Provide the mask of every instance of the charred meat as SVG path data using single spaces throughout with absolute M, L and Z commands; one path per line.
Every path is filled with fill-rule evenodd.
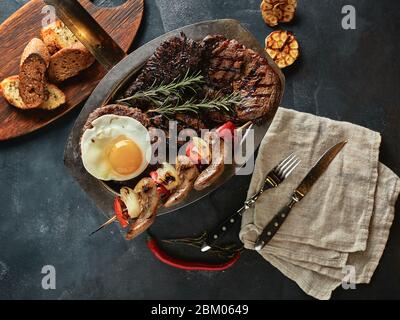
M 235 40 L 230 40 L 218 35 L 216 36 L 208 36 L 203 40 L 204 46 L 207 50 L 205 52 L 207 62 L 205 69 L 207 80 L 207 86 L 213 90 L 220 90 L 227 93 L 234 91 L 240 92 L 245 99 L 245 103 L 236 107 L 236 116 L 234 120 L 243 122 L 269 116 L 273 114 L 278 106 L 281 96 L 281 83 L 279 77 L 269 65 L 267 60 L 254 51 L 245 47 Z M 213 118 L 218 119 L 218 117 L 214 114 Z M 224 122 L 226 117 L 221 117 Z
M 104 115 L 112 114 L 114 115 L 131 117 L 140 122 L 144 127 L 149 127 L 150 123 L 148 116 L 139 109 L 117 104 L 111 104 L 96 109 L 90 114 L 83 128 L 83 132 L 88 129 L 92 129 L 92 122 L 96 119 Z
M 124 97 L 128 97 L 137 91 L 144 90 L 154 84 L 169 83 L 175 79 L 184 75 L 189 71 L 196 71 L 201 63 L 204 47 L 203 49 L 202 44 L 193 40 L 189 39 L 182 33 L 180 36 L 172 38 L 164 42 L 158 47 L 153 55 L 148 60 L 140 73 L 136 79 L 127 89 L 124 94 Z
M 206 129 L 207 127 L 203 121 L 199 116 L 190 114 L 185 114 L 179 113 L 181 114 L 176 114 L 175 118 L 179 123 L 179 124 L 182 128 L 186 128 L 188 127 L 193 129 L 197 131 L 199 131 L 202 129 Z
M 228 39 L 220 35 L 210 35 L 200 41 L 194 41 L 181 34 L 180 36 L 171 38 L 160 45 L 149 59 L 135 80 L 125 91 L 123 96 L 128 97 L 139 91 L 143 91 L 154 85 L 158 85 L 162 83 L 170 83 L 188 73 L 200 72 L 204 77 L 204 84 L 202 89 L 196 93 L 199 100 L 206 96 L 211 98 L 217 95 L 227 95 L 233 92 L 240 92 L 245 102 L 235 107 L 235 112 L 231 114 L 226 114 L 216 111 L 211 111 L 201 114 L 202 118 L 192 122 L 196 117 L 189 119 L 184 119 L 183 123 L 191 123 L 190 127 L 196 129 L 201 128 L 203 123 L 218 123 L 230 120 L 241 123 L 251 120 L 268 118 L 273 115 L 278 106 L 281 96 L 281 81 L 266 59 L 254 51 L 245 47 L 236 40 Z M 139 107 L 146 110 L 149 106 L 145 104 Z M 183 97 L 188 100 L 193 97 Z

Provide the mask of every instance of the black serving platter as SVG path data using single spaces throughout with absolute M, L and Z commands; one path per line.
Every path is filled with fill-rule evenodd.
M 145 62 L 162 42 L 182 32 L 189 38 L 199 40 L 210 34 L 220 34 L 230 39 L 235 39 L 247 47 L 252 49 L 267 58 L 269 64 L 280 77 L 283 91 L 285 84 L 284 75 L 274 62 L 266 53 L 254 36 L 236 20 L 227 19 L 207 21 L 186 26 L 167 33 L 147 43 L 127 56 L 108 72 L 91 94 L 77 119 L 67 142 L 64 155 L 64 161 L 71 174 L 100 210 L 108 217 L 113 216 L 113 200 L 116 193 L 104 183 L 88 174 L 84 168 L 81 160 L 79 143 L 83 126 L 89 114 L 94 110 L 110 102 L 121 88 L 125 86 L 132 77 L 138 72 Z M 224 173 L 212 186 L 201 191 L 192 191 L 185 201 L 174 207 L 168 208 L 159 208 L 158 215 L 172 212 L 199 200 L 214 190 L 218 188 L 232 177 L 240 167 L 233 165 L 226 165 Z M 271 120 L 260 126 L 254 125 L 254 149 L 258 147 L 270 124 Z

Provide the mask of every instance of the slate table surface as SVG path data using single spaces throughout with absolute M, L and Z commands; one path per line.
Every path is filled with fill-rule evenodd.
M 80 108 L 42 130 L 24 137 L 0 144 L 0 299 L 225 299 L 309 299 L 295 283 L 288 279 L 254 252 L 244 252 L 238 263 L 225 273 L 189 272 L 173 269 L 156 261 L 145 245 L 145 234 L 133 242 L 125 242 L 117 226 L 112 226 L 92 237 L 87 236 L 104 218 L 69 175 L 62 161 L 65 142 Z M 296 65 L 285 71 L 287 83 L 283 106 L 334 119 L 352 122 L 382 133 L 381 161 L 400 175 L 400 66 L 398 33 L 400 29 L 400 2 L 395 0 L 368 1 L 356 0 L 300 0 L 296 20 L 286 27 L 297 35 L 301 48 L 301 56 Z M 271 29 L 264 24 L 259 11 L 260 0 L 145 0 L 145 16 L 138 36 L 131 50 L 168 31 L 197 21 L 221 18 L 239 19 L 262 42 Z M 245 197 L 250 177 L 242 176 L 234 178 L 222 188 L 207 198 L 178 212 L 159 217 L 152 228 L 152 233 L 165 238 L 198 234 L 238 208 Z M 400 222 L 395 218 L 387 247 L 371 283 L 367 285 L 357 285 L 356 290 L 336 289 L 333 299 L 383 299 L 400 298 Z M 356 30 L 343 30 L 341 9 L 347 3 L 357 8 Z M 56 269 L 56 290 L 43 290 L 41 269 L 44 265 L 53 265 Z M 23 0 L 0 0 L 0 22 L 4 20 L 27 1 Z M 115 5 L 124 1 L 98 1 L 99 5 Z M 182 255 L 184 250 L 168 249 L 175 254 Z

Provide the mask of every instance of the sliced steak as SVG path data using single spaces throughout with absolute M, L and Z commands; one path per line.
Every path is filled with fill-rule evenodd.
M 243 122 L 260 118 L 266 118 L 273 115 L 277 108 L 281 97 L 281 83 L 279 77 L 269 65 L 267 59 L 261 56 L 253 50 L 247 48 L 239 43 L 235 40 L 230 40 L 218 35 L 216 36 L 207 36 L 203 41 L 205 49 L 205 60 L 208 61 L 205 65 L 205 71 L 207 75 L 208 85 L 212 90 L 220 90 L 226 94 L 235 91 L 240 92 L 245 99 L 245 103 L 236 107 L 236 114 L 232 118 L 238 121 Z M 211 118 L 217 120 L 222 119 L 226 120 L 226 116 L 218 116 L 215 112 Z
M 107 105 L 96 109 L 89 115 L 87 120 L 83 128 L 82 132 L 93 127 L 92 124 L 93 121 L 103 115 L 112 114 L 120 116 L 126 116 L 131 117 L 140 122 L 143 126 L 147 127 L 151 124 L 148 116 L 139 109 L 117 104 L 110 104 L 112 105 Z
M 189 70 L 193 72 L 198 70 L 202 58 L 204 47 L 203 49 L 202 43 L 189 39 L 182 33 L 180 36 L 169 39 L 164 42 L 158 47 L 153 55 L 148 60 L 140 73 L 136 79 L 127 89 L 124 94 L 124 97 L 127 97 L 138 91 L 148 88 L 153 84 L 168 83 L 179 77 L 184 76 Z

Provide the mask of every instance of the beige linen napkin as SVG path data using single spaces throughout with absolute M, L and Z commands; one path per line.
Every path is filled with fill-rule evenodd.
M 383 252 L 393 218 L 395 202 L 400 191 L 399 178 L 392 172 L 378 161 L 380 140 L 380 135 L 368 129 L 348 123 L 335 121 L 291 110 L 280 108 L 261 144 L 248 194 L 249 197 L 262 185 L 265 175 L 283 158 L 291 152 L 295 152 L 302 160 L 301 166 L 277 188 L 264 193 L 255 204 L 254 208 L 246 211 L 243 217 L 240 237 L 246 248 L 253 249 L 255 241 L 265 226 L 283 205 L 287 203 L 293 190 L 319 158 L 329 147 L 340 141 L 348 139 L 348 143 L 302 201 L 293 208 L 291 213 L 276 235 L 260 253 L 268 261 L 297 283 L 308 294 L 320 299 L 328 299 L 335 288 L 341 284 L 344 265 L 351 265 L 355 267 L 357 284 L 369 282 Z

